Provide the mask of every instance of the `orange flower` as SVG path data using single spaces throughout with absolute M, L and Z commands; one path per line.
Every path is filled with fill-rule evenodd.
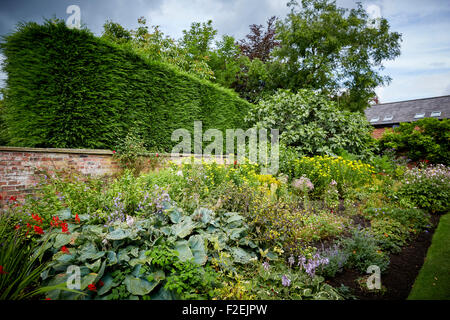
M 388 237 L 388 234 L 386 233 L 384 233 L 385 237 Z

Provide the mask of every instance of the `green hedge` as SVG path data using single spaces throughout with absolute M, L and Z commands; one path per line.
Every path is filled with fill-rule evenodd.
M 174 144 L 170 139 L 172 131 L 183 127 L 193 132 L 193 120 L 203 120 L 203 129 L 214 128 L 222 130 L 229 128 L 246 128 L 243 119 L 250 105 L 230 90 L 181 72 L 165 64 L 147 60 L 133 52 L 131 48 L 121 47 L 94 36 L 89 30 L 68 29 L 62 21 L 56 22 L 47 21 L 42 25 L 31 23 L 20 24 L 15 33 L 5 36 L 0 46 L 5 57 L 4 68 L 8 76 L 5 92 L 3 119 L 6 126 L 4 137 L 9 145 L 33 147 L 98 148 L 111 148 L 115 146 L 118 138 L 125 136 L 131 127 L 138 127 L 148 147 L 168 152 Z

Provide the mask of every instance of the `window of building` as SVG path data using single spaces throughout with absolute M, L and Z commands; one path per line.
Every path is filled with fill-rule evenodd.
M 416 113 L 414 117 L 415 119 L 424 118 L 425 117 L 425 113 L 424 112 L 422 113 Z

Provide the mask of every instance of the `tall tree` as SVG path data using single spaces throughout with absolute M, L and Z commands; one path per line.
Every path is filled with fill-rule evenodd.
M 400 55 L 401 33 L 391 32 L 387 19 L 380 18 L 374 23 L 360 3 L 353 9 L 339 8 L 334 0 L 302 0 L 300 4 L 294 0 L 287 3 L 291 10 L 287 17 L 282 21 L 277 21 L 276 37 L 280 42 L 280 46 L 276 48 L 273 53 L 282 64 L 284 69 L 281 87 L 296 90 L 302 88 L 318 89 L 332 97 L 339 98 L 339 104 L 352 111 L 361 111 L 369 105 L 369 101 L 375 96 L 374 88 L 390 83 L 391 77 L 381 75 L 384 61 L 393 59 Z
M 192 23 L 189 30 L 183 30 L 183 36 L 180 41 L 181 46 L 185 48 L 188 52 L 190 54 L 194 57 L 206 56 L 210 50 L 210 47 L 213 42 L 214 38 L 218 31 L 212 27 L 212 20 L 209 20 L 205 23 L 200 23 L 196 22 Z
M 250 25 L 250 33 L 246 35 L 246 38 L 239 41 L 240 50 L 241 50 L 243 54 L 250 58 L 250 60 L 257 58 L 264 62 L 269 60 L 271 52 L 275 47 L 279 45 L 279 41 L 275 39 L 275 26 L 276 18 L 277 17 L 273 16 L 267 20 L 267 28 L 265 31 L 263 25 L 258 25 L 254 24 Z

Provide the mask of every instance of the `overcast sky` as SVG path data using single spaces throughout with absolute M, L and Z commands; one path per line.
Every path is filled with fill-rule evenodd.
M 136 29 L 138 17 L 144 16 L 151 25 L 159 25 L 164 33 L 176 39 L 182 36 L 182 29 L 188 29 L 192 22 L 204 22 L 211 18 L 220 36 L 224 34 L 232 35 L 237 39 L 243 38 L 248 32 L 250 23 L 263 24 L 272 15 L 283 18 L 288 14 L 287 0 L 84 0 L 80 1 L 70 0 L 0 0 L 0 35 L 12 32 L 19 21 L 31 21 L 42 22 L 43 18 L 57 17 L 66 20 L 68 16 L 65 9 L 72 4 L 80 6 L 82 23 L 97 35 L 101 34 L 103 24 L 107 19 L 119 23 L 128 29 Z M 390 75 L 393 79 L 390 85 L 377 90 L 381 103 L 445 95 L 450 94 L 450 0 L 375 0 L 369 1 L 361 0 L 363 6 L 375 14 L 379 13 L 390 22 L 391 30 L 402 33 L 402 55 L 395 60 L 386 62 L 384 73 Z M 356 0 L 336 0 L 339 6 L 350 8 L 355 6 Z M 5 74 L 0 72 L 0 78 L 4 80 Z

